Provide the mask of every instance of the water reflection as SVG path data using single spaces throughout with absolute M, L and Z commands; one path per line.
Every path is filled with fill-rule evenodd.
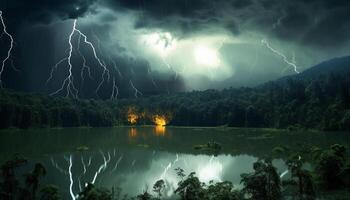
M 94 183 L 99 186 L 104 186 L 109 188 L 117 186 L 121 188 L 123 192 L 132 195 L 137 195 L 147 188 L 152 187 L 155 182 L 160 179 L 164 180 L 166 184 L 166 196 L 171 197 L 180 179 L 176 174 L 175 169 L 182 168 L 186 173 L 195 172 L 200 180 L 207 183 L 211 180 L 216 181 L 223 181 L 227 180 L 231 181 L 237 186 L 239 186 L 240 180 L 240 174 L 252 171 L 252 164 L 258 159 L 254 157 L 245 155 L 238 156 L 220 155 L 216 157 L 207 155 L 176 154 L 160 151 L 153 151 L 141 149 L 136 149 L 132 150 L 120 150 L 89 152 L 77 152 L 68 156 L 64 155 L 60 155 L 52 156 L 47 162 L 52 164 L 47 166 L 50 172 L 49 176 L 53 179 L 49 182 L 62 187 L 67 197 L 78 194 L 85 183 L 90 182 Z M 280 164 L 281 172 L 286 168 Z
M 220 161 L 216 159 L 215 161 L 213 155 L 210 160 L 206 165 L 202 166 L 197 170 L 198 172 L 198 177 L 201 181 L 206 182 L 208 182 L 212 180 L 214 181 L 218 181 L 218 182 L 222 181 L 222 173 L 223 167 Z
M 131 129 L 130 127 L 129 134 L 129 138 L 133 138 L 137 137 L 137 129 L 133 127 Z
M 156 125 L 155 128 L 155 135 L 158 136 L 165 136 L 166 127 L 161 125 Z
M 31 170 L 36 162 L 43 163 L 48 172 L 43 184 L 53 184 L 58 186 L 63 193 L 64 199 L 71 199 L 72 194 L 77 195 L 86 182 L 93 182 L 98 186 L 113 187 L 120 187 L 123 193 L 134 196 L 142 192 L 146 187 L 150 189 L 157 180 L 162 179 L 166 182 L 167 195 L 171 196 L 179 180 L 174 170 L 179 167 L 185 170 L 185 173 L 195 172 L 201 181 L 206 182 L 211 180 L 218 181 L 230 181 L 239 187 L 240 179 L 240 174 L 252 171 L 252 165 L 257 159 L 269 154 L 276 145 L 288 145 L 292 148 L 299 148 L 303 144 L 327 147 L 331 144 L 337 143 L 346 145 L 350 139 L 348 134 L 300 133 L 301 134 L 274 133 L 274 137 L 263 137 L 266 133 L 238 130 L 227 131 L 219 129 L 158 127 L 123 127 L 119 128 L 81 129 L 51 129 L 20 131 L 0 134 L 0 159 L 5 160 L 16 152 L 31 160 L 31 165 L 23 169 L 20 174 L 24 174 Z M 221 144 L 222 148 L 219 156 L 211 156 L 210 152 L 195 150 L 193 146 L 199 144 L 205 144 L 209 141 L 215 141 Z M 274 165 L 278 168 L 280 175 L 287 169 L 282 160 L 274 160 Z M 85 146 L 82 151 L 77 151 L 79 146 Z

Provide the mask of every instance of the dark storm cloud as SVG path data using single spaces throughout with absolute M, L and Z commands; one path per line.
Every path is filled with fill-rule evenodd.
M 0 2 L 0 8 L 5 12 L 5 16 L 13 21 L 21 21 L 30 20 L 43 23 L 48 23 L 53 20 L 75 18 L 82 16 L 89 12 L 96 12 L 92 9 L 99 6 L 107 7 L 117 12 L 124 11 L 137 11 L 138 18 L 135 24 L 135 28 L 159 28 L 168 30 L 178 35 L 189 35 L 202 32 L 206 32 L 219 27 L 238 35 L 243 32 L 252 30 L 269 36 L 273 36 L 279 39 L 301 43 L 305 45 L 318 46 L 335 46 L 342 43 L 347 40 L 350 32 L 350 1 L 346 0 L 298 0 L 294 1 L 280 0 L 218 0 L 214 1 L 210 0 L 98 0 L 63 0 L 58 1 L 40 0 L 6 0 Z M 105 18 L 100 18 L 103 22 L 115 19 L 110 15 L 106 15 Z
M 82 16 L 89 11 L 90 7 L 96 0 L 59 0 L 55 1 L 45 0 L 2 0 L 0 3 L 0 9 L 4 11 L 6 17 L 13 21 L 21 22 L 27 20 L 33 22 L 45 23 L 49 23 L 55 19 L 63 19 L 76 18 Z
M 134 28 L 161 28 L 178 33 L 186 34 L 188 33 L 203 32 L 207 34 L 211 27 L 222 27 L 236 35 L 240 34 L 241 32 L 253 30 L 262 34 L 278 38 L 279 39 L 299 43 L 303 45 L 320 46 L 336 46 L 348 39 L 350 23 L 350 1 L 346 0 L 298 0 L 294 1 L 280 0 L 218 0 L 216 1 L 208 0 L 115 0 L 105 0 L 104 2 L 109 8 L 120 10 L 131 10 L 141 12 L 140 16 Z M 243 28 L 240 25 L 249 24 Z
M 324 18 L 319 20 L 316 25 L 310 28 L 307 32 L 304 38 L 304 42 L 308 44 L 313 44 L 319 46 L 330 46 L 337 47 L 338 45 L 342 45 L 349 40 L 350 32 L 350 11 L 349 7 L 345 8 L 342 8 L 336 11 L 327 14 Z
M 236 8 L 240 9 L 243 8 L 247 7 L 253 3 L 252 0 L 235 0 L 237 1 L 233 1 L 232 4 L 233 7 Z
M 272 12 L 276 23 L 278 21 L 278 26 L 269 31 L 268 32 L 270 36 L 274 36 L 280 39 L 304 45 L 309 45 L 315 47 L 337 47 L 349 40 L 350 28 L 350 1 L 344 0 L 303 0 L 286 2 L 282 3 L 271 0 L 272 1 L 264 1 L 264 5 L 266 9 Z M 263 25 L 265 27 L 269 27 L 272 22 L 267 19 Z
M 172 31 L 173 33 L 186 34 L 191 34 L 205 30 L 223 25 L 230 27 L 234 34 L 239 34 L 238 25 L 234 24 L 234 20 L 228 23 L 224 22 L 226 19 L 221 11 L 226 4 L 230 7 L 233 7 L 232 2 L 221 0 L 214 1 L 208 0 L 146 0 L 105 0 L 106 5 L 112 9 L 123 10 L 132 10 L 141 13 L 138 20 L 135 25 L 135 28 L 163 28 Z M 249 3 L 244 3 L 240 0 L 235 0 L 239 3 L 235 6 L 241 7 L 245 7 L 249 5 Z

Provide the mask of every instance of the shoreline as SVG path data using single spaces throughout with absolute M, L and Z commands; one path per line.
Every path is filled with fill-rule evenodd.
M 334 132 L 332 133 L 339 132 L 347 132 L 345 131 L 325 131 L 314 129 L 303 129 L 289 130 L 285 128 L 284 129 L 272 128 L 265 127 L 259 128 L 243 127 L 239 127 L 217 126 L 180 126 L 170 125 L 168 126 L 164 126 L 165 128 L 178 129 L 207 129 L 220 130 L 224 132 L 239 130 L 254 131 L 252 132 L 259 131 L 264 131 L 272 133 L 275 132 L 284 132 L 288 133 L 299 132 L 308 132 L 321 133 Z M 0 129 L 0 134 L 1 132 L 14 131 L 23 131 L 44 130 L 52 130 L 73 129 L 92 129 L 125 128 L 153 128 L 157 126 L 158 125 L 119 125 L 121 126 L 117 126 L 95 127 L 86 126 L 70 127 L 30 127 L 26 129 L 16 128 L 18 127 L 12 127 L 4 129 Z

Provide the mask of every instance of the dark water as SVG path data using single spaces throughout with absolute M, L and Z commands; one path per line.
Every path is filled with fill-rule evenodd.
M 273 148 L 278 145 L 284 145 L 294 149 L 299 149 L 305 146 L 315 145 L 321 147 L 327 147 L 332 144 L 337 143 L 348 145 L 350 135 L 346 133 L 285 132 L 247 129 L 205 128 L 140 127 L 134 128 L 126 127 L 106 128 L 46 129 L 21 131 L 0 131 L 0 162 L 10 159 L 15 154 L 23 156 L 29 160 L 29 164 L 20 168 L 17 173 L 19 174 L 30 171 L 36 162 L 42 162 L 47 169 L 47 176 L 43 179 L 43 183 L 48 183 L 57 185 L 68 200 L 72 194 L 77 194 L 85 182 L 93 182 L 100 186 L 113 187 L 120 187 L 122 192 L 133 196 L 140 193 L 147 188 L 151 190 L 154 183 L 160 179 L 165 179 L 167 187 L 167 195 L 171 197 L 173 189 L 177 186 L 178 179 L 174 169 L 180 167 L 188 173 L 196 172 L 201 181 L 206 182 L 210 180 L 219 181 L 230 180 L 239 188 L 240 174 L 252 171 L 252 164 L 258 159 L 271 154 Z M 216 141 L 222 145 L 222 150 L 216 156 L 210 151 L 196 150 L 192 147 L 197 144 L 205 144 L 210 141 Z M 281 159 L 277 158 L 273 161 L 280 174 L 287 170 Z M 73 183 L 70 188 L 71 179 Z

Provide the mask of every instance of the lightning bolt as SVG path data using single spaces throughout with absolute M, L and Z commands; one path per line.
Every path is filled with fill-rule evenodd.
M 88 161 L 87 167 L 89 167 L 90 166 L 92 161 L 92 157 L 89 158 L 89 163 Z
M 84 174 L 85 176 L 85 174 L 87 170 L 86 164 L 85 163 L 84 158 L 85 157 L 81 156 L 81 162 L 83 167 L 83 171 L 82 174 L 80 174 L 78 178 L 79 186 L 80 191 L 82 191 L 81 183 L 81 179 Z
M 116 62 L 113 60 L 111 60 L 112 63 L 114 68 L 117 72 L 120 78 L 121 78 L 122 80 L 123 76 L 118 67 L 117 66 Z
M 176 158 L 174 162 L 173 161 L 173 165 L 177 162 L 179 161 L 179 156 L 180 155 L 176 154 Z
M 267 40 L 266 39 L 262 39 L 261 42 L 264 45 L 275 54 L 283 58 L 283 61 L 290 66 L 293 67 L 295 73 L 299 74 L 300 73 L 297 69 L 297 68 L 296 64 L 288 60 L 286 56 L 282 53 L 272 47 L 271 46 Z
M 175 81 L 177 79 L 179 72 L 178 72 L 171 66 L 169 62 L 167 62 L 164 56 L 161 56 L 161 59 L 164 64 L 169 70 L 174 72 L 175 74 Z
M 85 56 L 81 53 L 80 48 L 81 39 L 81 35 L 79 35 L 78 39 L 77 50 L 78 54 L 79 54 L 83 61 L 83 65 L 81 69 L 81 88 L 85 80 L 84 74 L 85 70 L 87 71 L 88 75 L 89 78 L 93 80 L 92 76 L 91 75 L 91 69 L 87 64 L 87 62 Z
M 169 170 L 169 168 L 170 170 L 172 166 L 176 164 L 175 163 L 179 161 L 179 156 L 180 155 L 176 154 L 176 158 L 173 162 L 169 162 L 169 164 L 165 167 L 163 167 L 164 169 L 163 173 L 161 174 L 160 179 L 164 179 L 166 175 L 166 174 Z
M 286 170 L 282 173 L 280 174 L 280 178 L 282 178 L 290 171 L 288 169 Z
M 72 159 L 72 155 L 70 155 L 69 162 L 69 169 L 68 167 L 69 177 L 70 183 L 69 187 L 69 191 L 72 198 L 72 200 L 75 200 L 76 198 L 73 191 L 73 184 L 74 184 L 72 172 L 72 166 L 73 164 Z
M 119 164 L 123 158 L 123 155 L 121 155 L 117 161 L 114 167 L 111 172 L 111 173 L 115 171 L 117 168 Z
M 72 72 L 73 65 L 72 63 L 72 59 L 73 47 L 72 40 L 74 35 L 77 34 L 79 35 L 79 41 L 78 39 L 79 44 L 82 36 L 83 40 L 83 43 L 90 47 L 92 51 L 94 58 L 103 70 L 101 77 L 101 80 L 96 89 L 95 92 L 97 95 L 99 90 L 105 81 L 105 76 L 107 76 L 107 80 L 108 82 L 110 78 L 110 74 L 108 69 L 104 62 L 100 59 L 93 44 L 88 40 L 88 37 L 77 28 L 77 20 L 75 19 L 73 23 L 72 31 L 70 32 L 68 41 L 69 47 L 69 49 L 68 56 L 62 59 L 52 68 L 49 79 L 47 81 L 48 83 L 51 79 L 55 69 L 57 69 L 59 65 L 66 61 L 67 61 L 68 69 L 68 75 L 64 80 L 61 87 L 57 90 L 55 92 L 51 93 L 51 95 L 55 95 L 61 92 L 65 89 L 66 89 L 66 97 L 73 96 L 71 97 L 78 98 L 78 91 L 75 86 L 74 83 L 74 78 Z M 86 70 L 90 71 L 90 69 L 86 64 L 86 60 L 84 56 L 82 56 L 83 60 L 83 69 L 88 69 Z M 78 50 L 78 54 L 80 52 L 79 47 Z
M 150 68 L 148 65 L 148 74 L 151 79 L 151 81 L 155 88 L 158 88 L 158 86 L 155 81 L 152 75 L 152 73 Z
M 296 64 L 295 51 L 294 53 L 293 51 L 292 58 L 291 62 Z M 290 67 L 288 66 L 290 65 L 286 66 L 284 70 L 282 70 L 281 75 L 283 75 Z
M 58 166 L 58 165 L 53 158 L 52 156 L 51 158 L 51 162 L 53 165 L 55 167 L 61 172 L 65 175 L 67 175 L 69 179 L 69 193 L 72 199 L 72 200 L 76 200 L 79 196 L 74 193 L 74 189 L 73 187 L 75 183 L 74 182 L 74 178 L 72 169 L 73 167 L 73 156 L 72 154 L 68 156 L 70 157 L 65 156 L 62 158 L 67 161 L 68 165 L 68 169 L 64 170 Z M 103 160 L 102 164 L 101 164 L 96 172 L 95 172 L 91 183 L 94 185 L 99 175 L 107 169 L 110 162 L 111 162 L 112 158 L 110 152 L 107 152 L 107 157 L 103 151 L 100 151 L 101 156 Z M 78 178 L 79 186 L 80 191 L 82 191 L 81 179 L 87 172 L 92 162 L 92 158 L 90 155 L 88 162 L 86 162 L 82 154 L 81 156 L 81 162 L 83 169 L 82 173 L 80 174 Z M 116 170 L 117 167 L 123 158 L 122 154 L 117 161 L 111 173 Z M 135 164 L 135 160 L 133 163 Z M 115 153 L 112 154 L 115 155 Z
M 109 152 L 108 153 L 109 157 L 107 160 L 103 152 L 101 150 L 100 153 L 104 161 L 100 166 L 98 170 L 96 171 L 92 181 L 91 183 L 94 184 L 99 174 L 104 171 L 107 167 L 109 162 L 110 162 L 111 158 Z
M 12 36 L 12 35 L 7 32 L 7 28 L 2 15 L 2 11 L 0 9 L 0 20 L 3 28 L 2 31 L 1 38 L 4 33 L 10 40 L 10 46 L 7 52 L 7 55 L 3 61 L 2 59 L 2 62 L 0 72 L 0 86 L 2 89 L 2 75 L 4 71 L 5 65 L 8 60 L 10 60 L 12 49 L 13 51 L 14 40 Z
M 113 84 L 112 93 L 110 99 L 112 100 L 117 99 L 117 98 L 119 94 L 119 89 L 117 85 L 114 76 L 113 79 Z
M 135 167 L 134 166 L 136 162 L 136 160 L 133 160 L 131 166 L 131 167 Z
M 76 196 L 73 191 L 74 180 L 73 178 L 72 167 L 73 163 L 72 159 L 72 155 L 68 158 L 64 156 L 64 159 L 69 163 L 68 170 L 66 171 L 59 167 L 57 163 L 54 160 L 52 156 L 51 158 L 51 162 L 55 168 L 63 174 L 66 175 L 68 175 L 69 179 L 69 192 L 72 199 L 75 200 L 76 198 Z
M 165 168 L 164 166 L 164 170 L 160 177 L 160 179 L 164 179 L 167 172 L 172 166 L 172 165 L 171 161 Z
M 65 175 L 68 175 L 68 173 L 64 170 L 54 161 L 53 157 L 51 157 L 51 162 L 54 167 L 60 172 Z
M 131 79 L 129 82 L 129 83 L 132 88 L 135 92 L 134 93 L 135 98 L 138 98 L 138 95 L 142 95 L 141 96 L 143 95 L 134 85 Z

